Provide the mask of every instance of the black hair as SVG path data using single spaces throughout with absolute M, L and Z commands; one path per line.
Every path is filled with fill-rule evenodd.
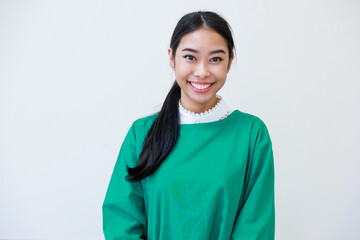
M 145 137 L 143 148 L 139 156 L 139 163 L 133 168 L 127 167 L 128 174 L 126 178 L 127 180 L 132 182 L 139 181 L 153 174 L 159 167 L 169 154 L 175 145 L 178 138 L 180 129 L 179 110 L 179 101 L 181 94 L 181 89 L 177 82 L 175 81 L 166 98 L 158 115 L 147 134 L 146 139 Z M 230 60 L 233 56 L 234 44 L 230 26 L 224 18 L 213 12 L 207 11 L 199 11 L 186 14 L 180 19 L 175 28 L 171 38 L 170 47 L 174 56 L 182 37 L 188 33 L 202 27 L 207 27 L 214 30 L 225 38 L 228 47 Z

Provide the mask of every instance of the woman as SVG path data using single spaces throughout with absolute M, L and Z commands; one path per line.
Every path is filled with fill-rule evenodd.
M 171 66 L 175 73 L 176 79 L 159 113 L 135 121 L 129 131 L 122 145 L 103 205 L 103 226 L 106 239 L 132 239 L 175 240 L 198 239 L 204 240 L 231 239 L 274 239 L 274 171 L 271 141 L 266 127 L 260 119 L 252 115 L 228 108 L 222 98 L 216 94 L 224 84 L 234 56 L 234 44 L 229 25 L 222 17 L 212 12 L 195 12 L 186 15 L 180 19 L 174 31 L 168 52 Z

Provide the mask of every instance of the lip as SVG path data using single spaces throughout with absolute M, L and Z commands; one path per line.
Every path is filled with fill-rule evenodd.
M 206 83 L 208 82 L 203 83 L 205 82 L 192 82 L 200 85 L 205 85 L 210 84 L 212 85 L 205 89 L 198 89 L 192 86 L 190 82 L 191 81 L 187 81 L 187 83 L 193 91 L 197 92 L 198 93 L 205 93 L 207 92 L 214 86 L 215 82 L 211 83 L 211 82 Z
M 191 81 L 187 81 L 190 82 L 201 85 L 213 84 L 215 82 L 199 82 Z

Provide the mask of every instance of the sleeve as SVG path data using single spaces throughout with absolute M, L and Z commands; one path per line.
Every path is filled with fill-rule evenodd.
M 142 186 L 140 181 L 136 182 L 128 182 L 125 178 L 127 174 L 126 166 L 133 167 L 137 164 L 137 157 L 135 143 L 134 124 L 133 124 L 126 136 L 119 153 L 110 181 L 102 208 L 103 216 L 103 227 L 104 235 L 106 240 L 120 240 L 140 239 L 145 236 L 146 220 L 144 203 Z
M 274 167 L 272 145 L 267 129 L 264 123 L 261 120 L 256 122 L 251 138 L 251 143 L 252 147 L 246 172 L 243 196 L 241 205 L 241 209 L 236 219 L 232 235 L 231 240 L 273 240 L 275 237 L 275 215 L 274 192 Z

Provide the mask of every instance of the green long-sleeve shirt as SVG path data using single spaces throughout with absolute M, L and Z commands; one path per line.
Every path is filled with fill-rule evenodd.
M 139 119 L 133 123 L 123 143 L 112 175 L 103 206 L 103 227 L 106 240 L 115 239 L 140 239 L 140 235 L 146 235 L 149 240 L 261 240 L 267 240 L 274 239 L 275 218 L 274 201 L 274 169 L 272 147 L 271 141 L 265 124 L 258 117 L 235 110 L 226 118 L 215 122 L 191 124 L 181 124 L 179 138 L 173 150 L 154 174 L 138 182 L 129 182 L 125 180 L 126 173 L 126 166 L 132 167 L 136 165 L 146 135 L 157 115 L 154 115 Z

